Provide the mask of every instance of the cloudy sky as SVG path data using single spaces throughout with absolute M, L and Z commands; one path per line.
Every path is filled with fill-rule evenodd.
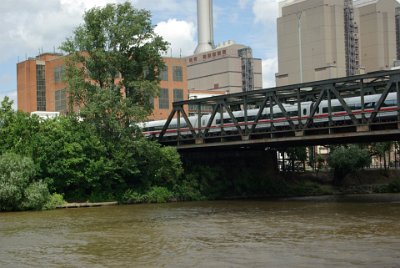
M 0 5 L 0 100 L 7 96 L 16 101 L 16 64 L 30 57 L 34 57 L 40 52 L 58 52 L 58 47 L 66 38 L 71 36 L 75 27 L 82 23 L 82 16 L 84 11 L 95 6 L 103 6 L 109 3 L 123 2 L 126 0 L 1 0 Z M 238 43 L 250 46 L 253 50 L 253 56 L 262 59 L 263 65 L 263 87 L 269 87 L 274 86 L 274 74 L 277 70 L 276 31 L 276 19 L 278 11 L 277 0 L 214 0 L 214 39 L 216 44 L 229 40 L 233 40 Z M 192 54 L 196 46 L 197 40 L 197 29 L 196 0 L 130 0 L 134 7 L 146 9 L 151 11 L 156 32 L 163 37 L 171 44 L 168 56 L 187 56 Z

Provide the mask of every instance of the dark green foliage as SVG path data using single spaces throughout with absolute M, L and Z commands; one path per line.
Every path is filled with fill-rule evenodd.
M 400 179 L 398 179 L 390 183 L 386 186 L 384 190 L 386 191 L 384 192 L 395 193 L 400 193 Z
M 109 165 L 105 158 L 105 148 L 98 137 L 93 134 L 93 128 L 87 124 L 79 123 L 74 118 L 65 118 L 61 117 L 56 120 L 49 120 L 45 121 L 40 124 L 40 130 L 36 135 L 34 145 L 36 149 L 32 154 L 38 167 L 38 176 L 44 179 L 50 183 L 52 191 L 63 193 L 67 196 L 76 195 L 85 195 L 98 188 L 105 187 L 103 183 L 109 169 Z M 107 181 L 112 181 L 113 177 L 109 177 Z
M 350 173 L 367 166 L 371 163 L 371 157 L 367 149 L 358 147 L 359 146 L 351 145 L 347 147 L 341 146 L 336 148 L 331 152 L 330 157 L 328 161 L 330 167 L 334 169 L 334 184 L 340 185 L 345 176 Z
M 182 164 L 178 153 L 175 148 L 169 147 L 161 147 L 158 143 L 144 139 L 138 139 L 132 148 L 138 167 L 140 171 L 131 183 L 130 185 L 136 184 L 141 186 L 144 190 L 148 190 L 152 186 L 163 186 L 171 188 L 176 183 L 178 178 L 182 175 L 183 171 Z

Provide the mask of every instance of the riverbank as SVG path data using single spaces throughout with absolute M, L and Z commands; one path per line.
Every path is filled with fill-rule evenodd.
M 117 205 L 120 203 L 116 201 L 112 201 L 114 202 L 93 202 L 75 203 L 67 203 L 58 206 L 55 208 L 60 209 L 78 208 L 87 207 L 93 207 L 108 206 L 112 206 Z

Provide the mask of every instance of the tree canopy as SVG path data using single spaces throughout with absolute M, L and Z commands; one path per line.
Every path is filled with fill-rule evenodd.
M 67 63 L 66 76 L 69 88 L 70 100 L 70 109 L 79 107 L 81 116 L 88 119 L 99 121 L 99 118 L 112 114 L 119 123 L 124 124 L 129 120 L 143 119 L 152 109 L 150 99 L 158 94 L 159 88 L 158 72 L 164 66 L 161 53 L 166 51 L 168 43 L 154 33 L 154 27 L 151 23 L 151 15 L 149 11 L 134 8 L 128 1 L 122 4 L 109 4 L 102 8 L 94 8 L 87 11 L 84 15 L 84 23 L 76 28 L 73 37 L 69 38 L 62 44 L 61 49 L 69 55 Z

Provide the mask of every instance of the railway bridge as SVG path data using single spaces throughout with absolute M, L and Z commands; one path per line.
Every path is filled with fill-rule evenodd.
M 348 77 L 311 82 L 225 95 L 208 98 L 175 102 L 168 119 L 150 133 L 162 144 L 176 146 L 182 157 L 184 164 L 189 168 L 198 164 L 222 168 L 225 176 L 232 178 L 241 177 L 244 172 L 260 178 L 278 173 L 277 151 L 285 151 L 287 147 L 372 142 L 395 140 L 400 140 L 400 70 L 389 70 Z
M 390 70 L 352 76 L 264 89 L 200 99 L 187 100 L 174 103 L 172 111 L 162 127 L 155 136 L 161 144 L 176 146 L 179 151 L 216 150 L 224 148 L 276 148 L 301 145 L 319 145 L 370 142 L 392 140 L 398 140 L 400 136 L 400 70 Z M 203 109 L 208 108 L 207 115 Z

